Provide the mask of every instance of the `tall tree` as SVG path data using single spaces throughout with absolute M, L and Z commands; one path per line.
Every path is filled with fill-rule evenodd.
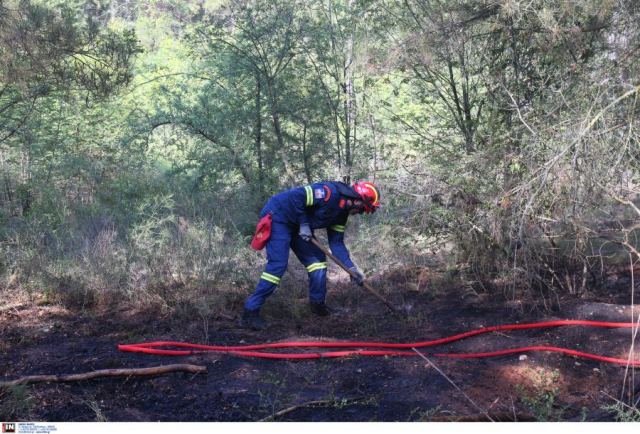
M 51 104 L 56 100 L 69 100 L 81 95 L 85 102 L 94 99 L 102 99 L 124 86 L 131 80 L 133 58 L 139 51 L 135 35 L 129 30 L 117 31 L 106 28 L 93 21 L 90 16 L 81 17 L 80 10 L 63 4 L 54 8 L 28 0 L 1 0 L 0 5 L 0 152 L 5 160 L 10 152 L 20 154 L 20 168 L 19 184 L 26 186 L 31 175 L 32 149 L 31 145 L 38 123 L 29 124 L 30 119 L 37 115 L 42 104 Z M 24 212 L 29 209 L 31 193 L 27 186 L 24 190 L 22 208 Z M 12 187 L 7 187 L 4 195 L 10 198 Z M 11 181 L 5 180 L 5 186 L 11 185 Z

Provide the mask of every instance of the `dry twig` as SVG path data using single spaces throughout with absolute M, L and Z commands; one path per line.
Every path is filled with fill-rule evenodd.
M 415 347 L 411 349 L 415 352 L 440 374 L 452 385 L 479 411 L 485 416 L 488 421 L 496 422 L 489 414 L 486 410 L 484 410 L 479 406 L 461 389 L 441 370 L 430 360 L 420 352 L 419 352 Z
M 331 405 L 335 404 L 344 405 L 353 403 L 359 401 L 363 399 L 361 396 L 357 398 L 346 398 L 337 402 L 335 399 L 318 400 L 314 400 L 291 406 L 272 414 L 271 415 L 259 420 L 259 422 L 264 422 L 273 420 L 278 417 L 285 415 L 294 411 L 300 408 L 305 408 L 310 407 Z
M 492 413 L 490 419 L 488 413 L 485 413 L 477 415 L 470 415 L 466 416 L 458 415 L 436 416 L 428 418 L 428 422 L 486 422 L 490 421 L 511 422 L 523 422 L 528 421 L 532 422 L 537 420 L 532 414 L 518 414 L 507 412 L 501 413 Z
M 0 388 L 5 387 L 9 387 L 23 384 L 43 382 L 63 382 L 89 380 L 101 377 L 136 376 L 149 376 L 160 375 L 172 372 L 186 372 L 195 374 L 207 372 L 207 368 L 204 366 L 185 364 L 174 364 L 145 368 L 123 369 L 110 369 L 100 370 L 77 374 L 57 375 L 37 375 L 21 377 L 15 380 L 0 382 Z

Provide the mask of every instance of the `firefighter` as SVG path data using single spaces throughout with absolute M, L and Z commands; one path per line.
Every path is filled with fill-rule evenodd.
M 242 317 L 242 326 L 256 330 L 261 330 L 267 327 L 267 323 L 260 317 L 260 309 L 266 300 L 275 290 L 287 268 L 290 248 L 305 267 L 309 276 L 309 296 L 310 308 L 313 313 L 320 316 L 327 316 L 332 312 L 325 303 L 327 262 L 324 253 L 310 242 L 313 237 L 313 230 L 326 228 L 331 252 L 352 270 L 357 277 L 350 278 L 355 284 L 363 285 L 364 276 L 350 258 L 349 252 L 344 243 L 344 231 L 349 215 L 374 213 L 380 205 L 380 196 L 378 188 L 371 182 L 358 182 L 351 186 L 341 182 L 332 182 L 326 181 L 291 189 L 272 196 L 261 211 L 261 219 L 251 246 L 258 250 L 266 245 L 267 263 L 253 294 L 246 300 Z

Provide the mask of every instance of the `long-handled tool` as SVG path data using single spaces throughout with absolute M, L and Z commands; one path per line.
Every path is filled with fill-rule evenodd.
M 351 276 L 357 278 L 358 276 L 341 261 L 326 248 L 316 239 L 312 237 L 311 242 L 323 252 L 326 256 L 330 258 L 339 266 Z M 402 311 L 394 306 L 389 302 L 370 285 L 364 280 L 363 285 L 366 289 L 378 299 L 382 302 L 393 312 L 402 316 L 406 316 L 406 312 Z

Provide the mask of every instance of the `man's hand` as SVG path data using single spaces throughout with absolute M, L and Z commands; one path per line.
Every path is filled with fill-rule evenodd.
M 350 278 L 351 282 L 355 283 L 360 286 L 362 286 L 363 285 L 365 276 L 364 275 L 356 266 L 353 267 L 349 269 L 352 273 L 350 273 Z
M 312 232 L 309 224 L 308 223 L 304 223 L 300 225 L 299 235 L 304 241 L 309 242 L 310 242 L 313 237 L 313 233 Z

